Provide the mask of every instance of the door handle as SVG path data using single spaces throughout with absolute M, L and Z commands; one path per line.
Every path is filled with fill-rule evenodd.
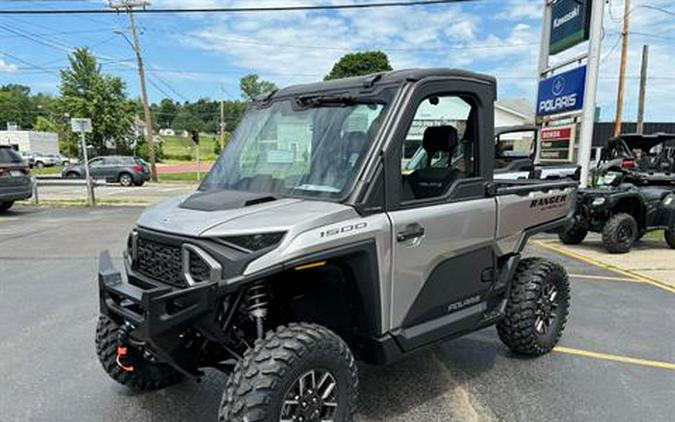
M 396 236 L 398 242 L 402 242 L 411 239 L 420 237 L 425 234 L 425 229 L 418 225 L 412 225 L 408 227 L 407 226 L 406 230 L 397 233 L 397 238 Z

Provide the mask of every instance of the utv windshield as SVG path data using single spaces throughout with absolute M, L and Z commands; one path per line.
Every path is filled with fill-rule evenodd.
M 265 106 L 254 106 L 247 112 L 225 150 L 201 185 L 199 190 L 215 190 L 220 189 L 267 193 L 275 195 L 332 197 L 337 198 L 343 196 L 356 174 L 381 121 L 386 105 L 385 100 L 363 100 L 342 98 L 317 97 L 312 100 L 300 101 L 296 99 L 280 100 Z

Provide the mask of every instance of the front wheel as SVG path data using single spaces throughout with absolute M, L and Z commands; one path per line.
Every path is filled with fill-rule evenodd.
M 668 245 L 671 249 L 675 249 L 675 228 L 672 228 L 674 229 L 664 231 L 664 234 L 665 240 Z
M 531 356 L 539 356 L 550 352 L 558 342 L 564 330 L 569 310 L 570 292 L 569 280 L 565 270 L 562 266 L 541 258 L 528 258 L 521 261 L 518 266 L 511 286 L 504 318 L 497 325 L 498 335 L 504 344 L 515 353 Z
M 603 245 L 608 252 L 613 253 L 628 253 L 638 237 L 638 226 L 636 221 L 630 214 L 624 213 L 620 213 L 611 217 L 606 223 L 603 229 L 602 236 Z
M 219 422 L 268 422 L 291 421 L 319 422 L 329 420 L 335 422 L 351 422 L 356 405 L 358 385 L 357 368 L 352 353 L 342 339 L 329 330 L 319 325 L 306 323 L 293 323 L 268 332 L 264 339 L 257 340 L 254 347 L 246 352 L 228 379 L 219 413 Z
M 575 221 L 574 225 L 567 230 L 557 235 L 563 244 L 574 245 L 581 243 L 585 238 L 587 236 L 588 230 L 585 225 L 581 224 L 579 221 Z
M 3 212 L 8 210 L 13 206 L 14 202 L 15 201 L 8 201 L 4 202 L 0 202 L 0 212 Z
M 173 368 L 165 364 L 150 361 L 141 350 L 128 346 L 128 354 L 134 357 L 134 362 L 126 371 L 119 365 L 117 354 L 119 326 L 107 316 L 100 316 L 96 329 L 96 349 L 98 357 L 104 369 L 112 379 L 134 390 L 145 391 L 157 390 L 177 383 L 182 380 L 182 375 Z

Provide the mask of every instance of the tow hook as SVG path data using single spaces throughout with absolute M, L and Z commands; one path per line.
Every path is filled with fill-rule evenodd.
M 117 349 L 116 364 L 123 370 L 127 372 L 134 372 L 135 369 L 133 365 L 124 363 L 124 359 L 128 357 L 128 351 L 127 347 L 122 346 L 118 346 Z
M 117 338 L 116 359 L 116 363 L 120 368 L 126 372 L 135 372 L 135 367 L 129 362 L 132 359 L 129 355 L 129 351 L 126 345 L 129 335 L 129 331 L 133 330 L 134 327 L 127 322 L 119 328 Z

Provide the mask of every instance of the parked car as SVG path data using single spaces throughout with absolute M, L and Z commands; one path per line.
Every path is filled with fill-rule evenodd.
M 30 176 L 29 163 L 23 159 L 21 155 L 8 145 L 0 145 L 0 212 L 3 212 L 11 208 L 15 201 L 29 199 L 32 195 L 32 180 Z
M 58 166 L 67 166 L 71 163 L 71 159 L 59 153 L 57 154 L 51 154 L 50 157 L 52 157 L 54 161 L 54 164 Z
M 30 168 L 33 168 L 35 162 L 35 158 L 33 153 L 28 151 L 22 151 L 19 153 L 24 161 L 26 161 Z
M 41 168 L 54 166 L 56 163 L 56 159 L 51 155 L 38 152 L 33 152 L 34 162 L 34 168 Z
M 150 177 L 150 172 L 148 164 L 139 157 L 127 156 L 101 156 L 89 160 L 89 167 L 92 178 L 100 179 L 102 178 L 109 182 L 118 182 L 123 186 L 142 186 Z M 85 168 L 83 162 L 66 167 L 62 172 L 62 177 L 71 178 L 81 178 L 85 177 Z

